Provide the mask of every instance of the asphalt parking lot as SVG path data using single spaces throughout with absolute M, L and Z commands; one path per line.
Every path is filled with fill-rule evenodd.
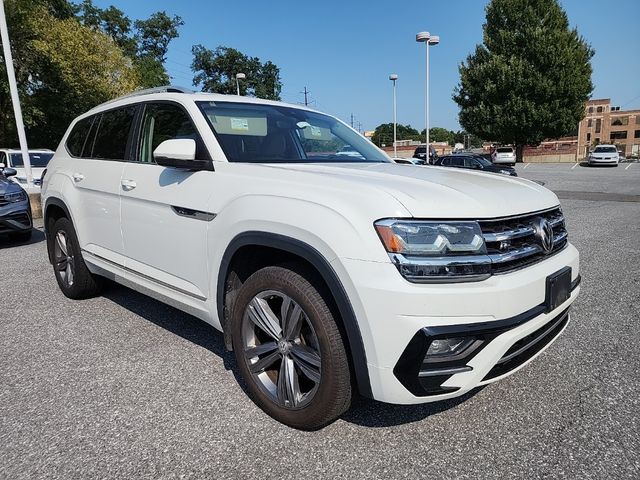
M 79 302 L 66 299 L 58 289 L 46 257 L 43 235 L 38 231 L 29 245 L 12 245 L 0 238 L 0 271 L 3 282 L 0 327 L 0 478 L 474 478 L 640 478 L 640 245 L 640 164 L 609 169 L 535 164 L 518 168 L 519 175 L 544 182 L 561 197 L 572 243 L 581 251 L 582 290 L 565 333 L 533 363 L 506 379 L 456 400 L 419 406 L 393 406 L 361 399 L 340 420 L 318 432 L 298 432 L 277 423 L 261 412 L 244 393 L 233 374 L 233 357 L 224 351 L 221 334 L 196 319 L 125 288 L 113 285 L 102 297 Z

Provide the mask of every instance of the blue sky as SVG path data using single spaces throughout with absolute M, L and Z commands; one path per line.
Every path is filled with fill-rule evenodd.
M 431 50 L 431 126 L 458 129 L 458 107 L 450 98 L 459 78 L 458 66 L 481 40 L 486 0 L 356 1 L 280 1 L 246 0 L 241 1 L 191 0 L 179 2 L 164 0 L 94 0 L 98 6 L 115 5 L 132 18 L 144 18 L 157 9 L 181 16 L 185 22 L 179 37 L 171 45 L 166 66 L 175 84 L 191 86 L 191 45 L 200 44 L 212 49 L 219 45 L 233 47 L 249 55 L 272 61 L 280 67 L 283 84 L 282 100 L 294 103 L 303 102 L 302 89 L 308 87 L 313 107 L 347 120 L 352 112 L 364 131 L 392 120 L 392 92 L 388 74 L 398 73 L 398 122 L 424 129 L 424 84 L 425 72 L 424 45 L 415 43 L 415 33 L 424 29 L 440 36 L 441 44 Z M 611 4 L 602 0 L 561 0 L 571 22 L 596 50 L 593 65 L 594 98 L 611 98 L 614 104 L 626 108 L 640 108 L 640 64 L 638 28 L 640 24 L 640 0 L 617 0 Z

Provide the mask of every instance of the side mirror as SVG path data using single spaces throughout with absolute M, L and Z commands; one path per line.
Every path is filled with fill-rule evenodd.
M 17 170 L 13 168 L 8 168 L 4 167 L 6 168 L 2 168 L 2 172 L 4 176 L 8 178 L 9 177 L 17 175 Z
M 153 153 L 154 159 L 159 166 L 170 167 L 188 170 L 213 170 L 213 166 L 211 160 L 196 160 L 196 142 L 192 139 L 172 139 L 161 142 Z

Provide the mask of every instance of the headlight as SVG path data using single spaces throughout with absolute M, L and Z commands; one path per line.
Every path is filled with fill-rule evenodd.
M 18 192 L 5 194 L 4 197 L 5 201 L 9 203 L 16 203 L 18 202 L 27 200 L 27 196 L 25 192 L 21 191 Z
M 375 223 L 375 227 L 391 259 L 404 277 L 413 282 L 471 281 L 487 278 L 491 271 L 491 262 L 488 256 L 482 232 L 477 222 L 445 222 L 385 219 Z
M 500 173 L 508 175 L 511 175 L 512 172 L 508 170 L 500 170 Z

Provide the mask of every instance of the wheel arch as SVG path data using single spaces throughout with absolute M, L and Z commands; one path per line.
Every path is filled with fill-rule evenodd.
M 46 199 L 43 211 L 43 223 L 46 241 L 49 260 L 51 264 L 53 261 L 52 257 L 51 240 L 49 233 L 50 223 L 60 218 L 65 217 L 73 223 L 72 217 L 68 208 L 62 200 L 56 197 L 50 197 Z
M 243 248 L 252 246 L 273 249 L 301 258 L 312 267 L 325 283 L 335 303 L 346 338 L 351 363 L 359 392 L 363 395 L 371 398 L 372 394 L 363 340 L 354 310 L 344 287 L 337 274 L 327 259 L 314 247 L 302 241 L 283 235 L 269 232 L 249 231 L 237 235 L 228 245 L 223 255 L 217 279 L 216 296 L 217 311 L 225 338 L 225 344 L 230 348 L 230 335 L 225 313 L 225 303 L 227 291 L 227 281 L 234 258 L 237 252 Z

